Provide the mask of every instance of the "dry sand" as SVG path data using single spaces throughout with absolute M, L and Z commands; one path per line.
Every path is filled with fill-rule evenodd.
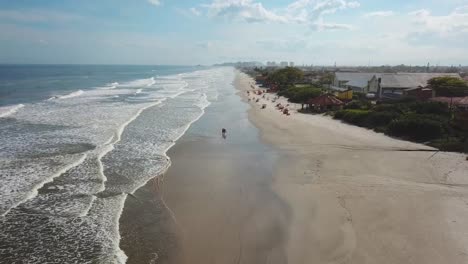
M 365 129 L 344 124 L 325 116 L 300 114 L 293 110 L 291 116 L 286 116 L 274 108 L 273 95 L 267 95 L 267 100 L 251 93 L 249 98 L 261 98 L 259 102 L 250 101 L 252 108 L 249 112 L 250 119 L 260 129 L 264 141 L 275 146 L 281 155 L 274 171 L 272 188 L 287 205 L 291 211 L 286 240 L 284 244 L 287 263 L 299 264 L 304 263 L 415 263 L 419 264 L 438 263 L 468 263 L 468 164 L 464 155 L 452 153 L 439 153 L 419 151 L 399 151 L 429 149 L 425 146 L 395 139 Z M 251 90 L 253 80 L 241 72 L 236 80 L 237 88 L 242 90 L 242 98 L 247 99 L 247 90 Z M 261 104 L 268 104 L 266 109 L 260 110 Z M 283 98 L 277 101 L 287 104 Z M 298 106 L 289 106 L 292 110 Z

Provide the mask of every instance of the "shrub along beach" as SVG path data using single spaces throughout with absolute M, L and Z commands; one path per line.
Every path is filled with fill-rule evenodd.
M 468 95 L 468 84 L 460 78 L 450 76 L 444 77 L 436 77 L 428 80 L 425 90 L 431 90 L 432 98 L 419 98 L 410 94 L 390 99 L 381 97 L 377 98 L 375 94 L 369 94 L 332 86 L 334 77 L 330 72 L 316 72 L 312 78 L 307 78 L 305 72 L 297 68 L 288 67 L 281 69 L 256 69 L 247 71 L 251 76 L 256 78 L 260 85 L 279 95 L 287 98 L 289 102 L 301 104 L 301 112 L 316 113 L 324 113 L 344 122 L 358 126 L 368 128 L 387 135 L 411 141 L 424 143 L 444 151 L 468 152 L 468 119 L 464 118 L 468 115 L 468 110 L 456 106 L 454 102 Z M 320 103 L 325 100 L 313 100 L 324 96 L 342 101 L 334 104 Z

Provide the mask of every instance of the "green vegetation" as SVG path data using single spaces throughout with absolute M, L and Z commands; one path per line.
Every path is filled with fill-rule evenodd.
M 320 96 L 322 92 L 322 89 L 320 88 L 308 85 L 304 86 L 305 85 L 301 85 L 299 86 L 292 86 L 288 88 L 285 90 L 280 91 L 278 94 L 287 98 L 290 102 L 295 103 L 301 104 L 303 110 L 305 104 L 311 99 Z
M 303 109 L 305 104 L 311 99 L 316 97 L 322 94 L 322 88 L 307 84 L 298 84 L 298 82 L 302 81 L 304 76 L 303 72 L 299 69 L 294 67 L 288 67 L 276 70 L 267 74 L 267 78 L 268 82 L 276 86 L 278 90 L 278 95 L 286 97 L 290 102 L 295 103 L 301 104 Z
M 399 100 L 376 105 L 369 104 L 364 101 L 353 101 L 348 104 L 345 109 L 334 113 L 334 118 L 342 120 L 347 123 L 372 129 L 393 136 L 417 142 L 428 142 L 430 145 L 446 151 L 468 151 L 468 132 L 457 129 L 449 112 L 447 104 L 436 102 L 419 102 L 412 100 Z
M 295 84 L 299 81 L 303 79 L 303 73 L 300 69 L 293 67 L 288 67 L 280 69 L 279 69 L 273 72 L 269 73 L 267 78 L 269 82 L 273 84 L 278 85 L 279 90 L 284 90 Z
M 416 141 L 425 141 L 437 139 L 443 136 L 444 132 L 443 123 L 437 120 L 433 120 L 425 118 L 421 118 L 416 115 L 411 116 L 404 116 L 398 119 L 396 119 L 390 122 L 387 128 L 387 133 L 392 136 L 400 137 Z
M 458 96 L 468 96 L 468 84 L 463 80 L 458 78 L 452 77 L 439 77 L 431 79 L 428 83 L 429 87 L 430 87 L 436 91 L 436 95 L 439 96 L 453 97 Z
M 331 85 L 333 83 L 334 75 L 333 73 L 327 73 L 323 75 L 320 78 L 320 84 L 323 85 Z

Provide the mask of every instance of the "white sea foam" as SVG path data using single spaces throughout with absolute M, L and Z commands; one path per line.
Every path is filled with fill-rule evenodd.
M 72 98 L 77 97 L 83 94 L 84 92 L 83 90 L 79 90 L 77 91 L 76 91 L 66 95 L 58 96 L 58 99 L 68 99 Z
M 130 87 L 149 87 L 155 84 L 156 82 L 154 77 L 150 77 L 152 78 L 133 80 L 135 81 L 126 82 L 119 85 L 119 87 L 127 88 Z
M 67 165 L 62 168 L 59 168 L 56 172 L 32 187 L 24 198 L 14 203 L 1 214 L 0 215 L 4 216 L 9 213 L 11 209 L 15 208 L 21 204 L 32 199 L 38 195 L 38 190 L 43 187 L 46 183 L 48 183 L 52 181 L 57 177 L 61 175 L 66 172 L 72 168 L 77 166 L 85 160 L 86 156 L 84 153 L 79 159 L 74 162 Z
M 0 118 L 6 117 L 11 115 L 15 113 L 19 110 L 25 106 L 22 104 L 18 104 L 16 105 L 0 107 Z
M 39 205 L 37 210 L 50 217 L 80 217 L 86 224 L 82 226 L 64 221 L 58 230 L 72 230 L 81 236 L 75 238 L 83 242 L 89 239 L 106 249 L 103 253 L 102 262 L 124 263 L 127 257 L 119 247 L 120 240 L 118 221 L 124 204 L 126 193 L 132 193 L 156 176 L 165 171 L 170 165 L 170 160 L 166 153 L 194 122 L 201 118 L 220 86 L 231 81 L 231 74 L 226 78 L 227 70 L 216 69 L 158 78 L 141 79 L 119 84 L 107 84 L 106 87 L 115 86 L 119 89 L 101 89 L 87 90 L 72 100 L 61 100 L 45 101 L 26 107 L 24 111 L 19 111 L 14 117 L 25 124 L 38 124 L 36 134 L 34 130 L 19 134 L 15 129 L 0 139 L 0 143 L 6 146 L 0 157 L 0 175 L 8 165 L 13 173 L 9 179 L 0 179 L 0 197 L 6 196 L 7 201 L 14 201 L 15 207 L 20 206 L 34 210 L 34 205 Z M 22 242 L 20 230 L 29 229 L 27 222 L 16 231 L 15 217 L 18 210 L 14 209 L 8 215 L 11 219 L 12 234 Z M 76 162 L 60 157 L 60 151 L 73 151 L 85 143 L 92 146 L 77 154 L 69 154 Z M 50 238 L 53 234 L 44 229 L 37 229 L 37 236 Z M 125 184 L 115 184 L 115 175 L 123 175 Z M 38 192 L 46 183 L 51 193 Z M 19 190 L 17 195 L 8 197 L 12 192 L 8 188 Z M 68 164 L 60 170 L 52 167 L 63 163 Z M 55 158 L 40 163 L 42 156 Z M 20 196 L 19 192 L 27 189 L 27 197 Z M 99 192 L 110 193 L 110 197 L 98 195 Z M 24 160 L 16 161 L 16 157 L 27 156 Z M 14 168 L 28 163 L 28 168 Z M 47 256 L 43 255 L 36 259 L 45 260 Z M 52 248 L 51 252 L 62 252 Z M 26 180 L 34 176 L 34 180 Z
M 119 83 L 117 82 L 112 82 L 114 83 L 109 83 L 102 87 L 96 87 L 99 89 L 104 90 L 108 90 L 117 88 L 119 85 Z
M 205 109 L 207 107 L 211 104 L 210 101 L 209 101 L 206 93 L 203 93 L 198 102 L 197 102 L 194 104 L 202 109 Z

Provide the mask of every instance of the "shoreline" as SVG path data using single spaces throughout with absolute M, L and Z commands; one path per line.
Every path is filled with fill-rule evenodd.
M 468 236 L 463 232 L 468 223 L 468 180 L 464 174 L 468 169 L 464 155 L 442 152 L 432 157 L 427 146 L 388 137 L 370 130 L 350 125 L 322 116 L 305 115 L 292 111 L 291 116 L 286 116 L 275 109 L 273 103 L 262 99 L 258 104 L 247 100 L 246 90 L 250 90 L 252 79 L 237 71 L 233 85 L 220 96 L 220 102 L 215 102 L 186 131 L 166 153 L 172 162 L 166 172 L 150 180 L 126 200 L 123 213 L 120 219 L 121 247 L 129 258 L 127 263 L 160 263 L 165 264 L 242 262 L 247 263 L 381 263 L 464 263 L 468 261 Z M 219 127 L 228 127 L 228 140 L 222 140 L 218 134 Z M 259 109 L 262 103 L 267 103 L 267 109 Z
M 126 260 L 125 263 L 128 263 L 128 256 L 125 251 L 135 252 L 140 250 L 136 250 L 134 245 L 130 245 L 131 243 L 128 238 L 122 239 L 123 236 L 134 237 L 135 233 L 134 231 L 129 231 L 129 223 L 134 223 L 134 219 L 130 219 L 136 214 L 143 214 L 142 210 L 147 210 L 153 208 L 157 208 L 161 210 L 166 210 L 172 221 L 176 222 L 170 209 L 166 204 L 162 196 L 162 192 L 159 188 L 162 183 L 163 183 L 165 175 L 173 164 L 170 155 L 168 154 L 178 143 L 179 139 L 181 139 L 191 127 L 196 122 L 205 115 L 205 109 L 212 103 L 208 103 L 202 107 L 201 106 L 202 113 L 189 123 L 188 123 L 184 129 L 163 152 L 168 162 L 164 168 L 159 173 L 159 174 L 150 179 L 127 195 L 118 218 L 117 221 L 117 233 L 120 237 L 119 242 L 119 250 L 124 255 Z M 151 252 L 152 257 L 149 263 L 156 263 L 160 256 L 157 253 Z M 158 105 L 162 102 L 159 102 L 149 107 L 153 107 Z M 137 254 L 137 258 L 147 258 L 147 256 L 142 257 Z M 173 230 L 173 226 L 165 228 Z M 141 231 L 140 236 L 146 231 Z M 159 247 L 153 249 L 159 250 L 161 248 Z M 147 199 L 141 199 L 141 197 L 145 197 Z M 145 110 L 145 107 L 139 114 Z M 123 229 L 119 227 L 123 225 Z
M 250 101 L 249 119 L 261 130 L 261 140 L 276 147 L 284 161 L 276 165 L 273 188 L 292 209 L 292 218 L 287 245 L 288 263 L 358 263 L 439 263 L 443 261 L 453 263 L 464 263 L 468 261 L 468 237 L 462 232 L 467 225 L 468 210 L 464 203 L 468 198 L 468 192 L 465 185 L 468 181 L 464 175 L 468 168 L 463 154 L 441 152 L 431 158 L 429 152 L 411 151 L 397 153 L 396 148 L 430 150 L 428 146 L 392 138 L 366 129 L 345 124 L 327 117 L 302 114 L 295 111 L 289 117 L 280 113 L 270 101 L 261 98 L 258 104 Z M 240 72 L 243 84 L 239 87 L 243 100 L 247 100 L 246 90 L 250 90 L 254 80 Z M 268 104 L 266 109 L 260 109 L 260 104 Z M 315 245 L 319 248 L 312 249 L 305 245 Z M 266 97 L 275 96 L 268 93 Z
M 134 196 L 127 199 L 124 212 L 120 220 L 122 239 L 121 247 L 129 258 L 127 263 L 170 263 L 223 263 L 229 260 L 247 263 L 261 263 L 269 257 L 274 257 L 280 264 L 285 258 L 282 245 L 285 233 L 283 221 L 287 221 L 288 209 L 271 189 L 271 177 L 274 158 L 274 152 L 260 142 L 258 131 L 248 120 L 247 112 L 248 104 L 242 102 L 231 84 L 225 84 L 217 100 L 212 103 L 205 113 L 176 143 L 167 153 L 171 160 L 171 165 L 165 174 L 154 179 L 136 191 Z M 228 129 L 227 138 L 222 138 L 219 133 L 222 126 Z

